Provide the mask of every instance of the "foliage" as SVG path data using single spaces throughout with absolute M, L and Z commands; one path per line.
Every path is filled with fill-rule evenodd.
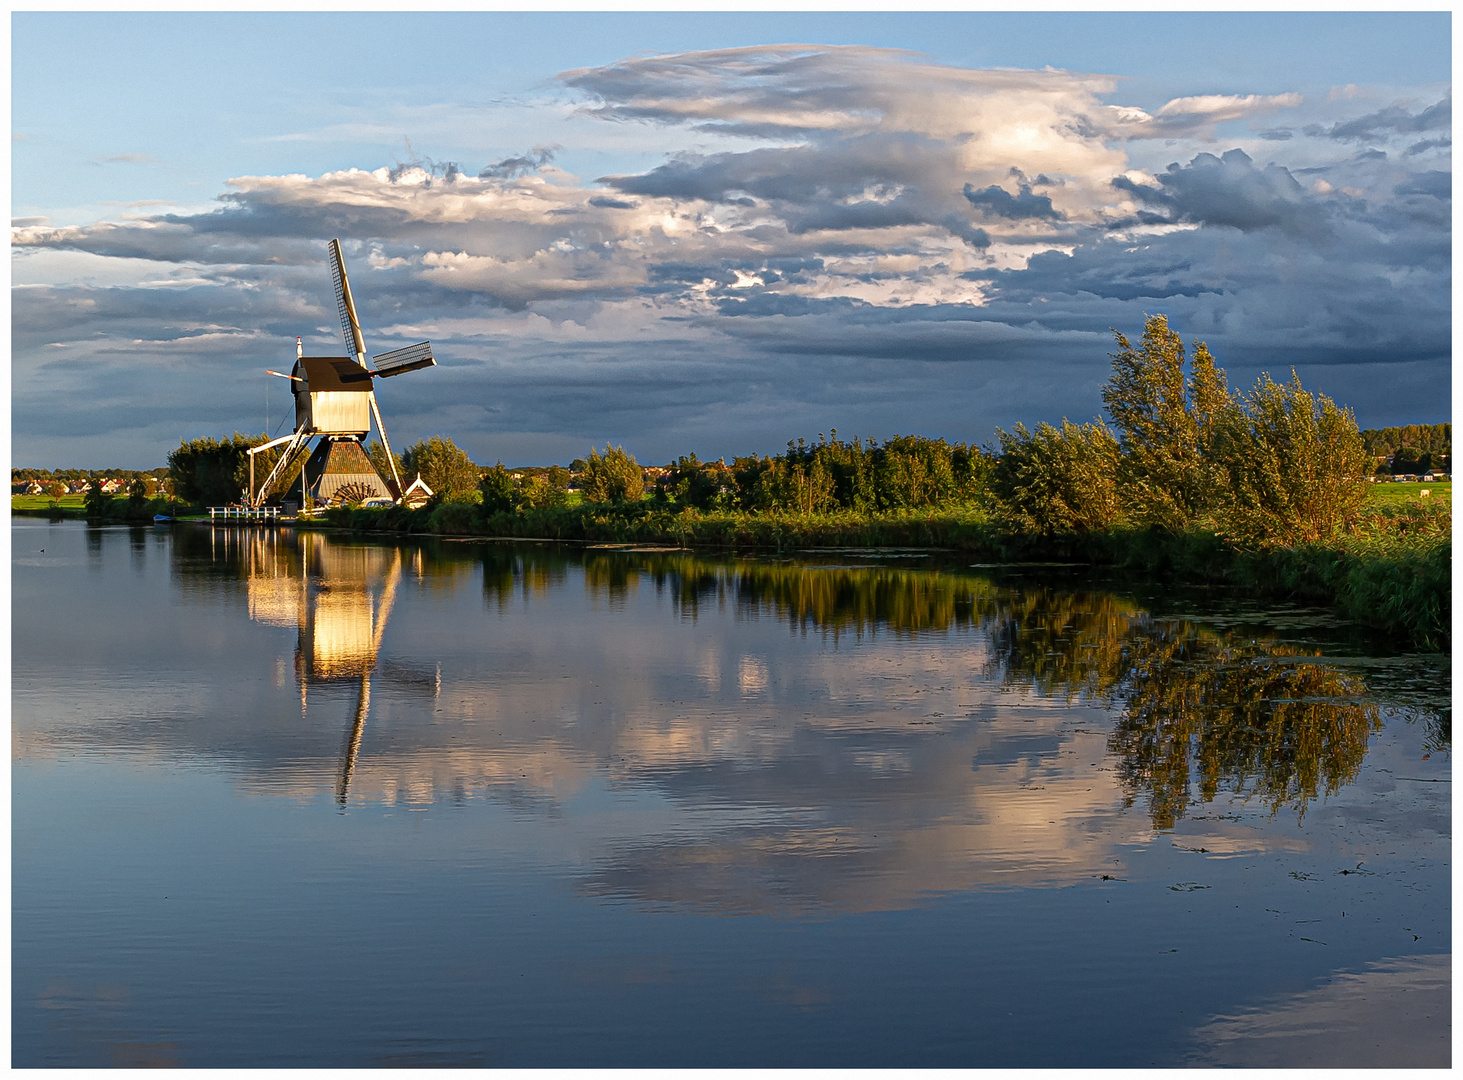
M 586 500 L 596 503 L 622 503 L 639 501 L 644 495 L 643 472 L 633 455 L 627 454 L 622 447 L 610 447 L 607 443 L 602 457 L 592 446 L 584 468 L 583 493 Z
M 1424 424 L 1364 430 L 1360 432 L 1366 454 L 1375 457 L 1390 457 L 1403 448 L 1410 448 L 1416 453 L 1426 453 L 1451 457 L 1451 424 Z
M 678 507 L 692 507 L 699 510 L 728 509 L 736 503 L 736 480 L 730 469 L 722 462 L 701 462 L 693 453 L 679 457 L 657 481 L 655 497 L 658 501 Z
M 481 472 L 465 452 L 456 446 L 451 439 L 434 436 L 427 440 L 420 440 L 401 454 L 403 483 L 409 484 L 418 473 L 442 502 L 451 502 L 465 499 L 477 491 Z
M 743 510 L 760 512 L 791 511 L 807 515 L 846 509 L 865 513 L 947 505 L 964 505 L 978 500 L 986 487 L 990 464 L 980 452 L 964 444 L 917 436 L 898 436 L 880 443 L 873 439 L 841 441 L 835 429 L 812 444 L 801 438 L 788 443 L 786 453 L 765 459 L 755 455 L 735 458 L 730 469 L 736 504 Z
M 1077 426 L 1064 419 L 1060 429 L 1042 422 L 1034 434 L 1018 423 L 1013 434 L 997 429 L 1002 452 L 992 475 L 991 486 L 1000 503 L 1004 518 L 1013 528 L 1042 535 L 1099 531 L 1111 527 L 1122 514 L 1117 480 L 1121 455 L 1116 437 L 1100 420 Z
M 391 466 L 394 462 L 398 476 L 400 476 L 403 488 L 412 482 L 405 474 L 405 465 L 401 454 L 392 453 L 389 458 L 383 443 L 377 438 L 372 438 L 365 448 L 367 456 L 378 475 L 390 490 L 394 481 Z
M 101 484 L 94 484 L 85 492 L 84 503 L 87 518 L 93 520 L 99 519 L 103 516 L 105 507 L 111 503 L 112 496 L 103 492 Z
M 1330 398 L 1308 394 L 1293 371 L 1291 383 L 1282 385 L 1263 375 L 1249 394 L 1241 394 L 1223 415 L 1214 455 L 1224 474 L 1223 504 L 1219 512 L 1221 532 L 1242 543 L 1252 545 L 1288 545 L 1329 540 L 1342 527 L 1354 523 L 1367 496 L 1368 459 L 1351 410 L 1338 408 Z
M 513 511 L 517 504 L 517 487 L 511 475 L 499 459 L 496 465 L 484 472 L 479 483 L 479 490 L 481 494 L 480 513 L 485 516 Z
M 236 432 L 230 438 L 221 440 L 208 437 L 185 441 L 168 455 L 169 475 L 175 494 L 187 502 L 200 506 L 233 504 L 239 502 L 249 486 L 249 449 L 269 441 L 265 435 L 246 435 Z M 254 463 L 256 483 L 262 484 L 284 448 L 276 447 L 258 454 Z M 303 455 L 299 455 L 276 485 L 276 490 L 288 490 L 289 484 L 303 466 Z
M 1177 530 L 1209 521 L 1220 495 L 1212 452 L 1216 425 L 1230 404 L 1225 378 L 1204 343 L 1197 343 L 1186 374 L 1186 351 L 1178 334 L 1170 330 L 1165 316 L 1148 317 L 1140 345 L 1135 348 L 1123 334 L 1113 331 L 1119 350 L 1111 355 L 1113 372 L 1101 395 L 1120 437 L 1122 448 L 1119 479 L 1129 511 L 1136 521 Z
M 560 466 L 533 472 L 510 473 L 500 462 L 484 472 L 478 488 L 481 496 L 480 516 L 489 517 L 496 514 L 566 506 L 568 501 L 569 471 Z

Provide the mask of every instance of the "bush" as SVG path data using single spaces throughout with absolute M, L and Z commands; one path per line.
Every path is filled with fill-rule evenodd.
M 1123 334 L 1113 331 L 1119 351 L 1111 355 L 1113 372 L 1102 392 L 1103 402 L 1120 436 L 1122 455 L 1118 476 L 1127 509 L 1136 522 L 1176 530 L 1209 523 L 1223 492 L 1212 452 L 1217 424 L 1231 404 L 1225 378 L 1203 343 L 1197 343 L 1190 363 L 1179 335 L 1170 330 L 1165 316 L 1148 317 L 1140 346 L 1135 348 Z
M 1351 410 L 1338 408 L 1330 398 L 1307 394 L 1293 370 L 1290 384 L 1280 385 L 1263 374 L 1251 393 L 1239 395 L 1225 414 L 1217 441 L 1216 456 L 1224 471 L 1224 501 L 1219 513 L 1221 532 L 1239 542 L 1254 545 L 1291 545 L 1328 541 L 1340 528 L 1357 523 L 1366 495 L 1370 462 Z
M 434 436 L 427 440 L 420 440 L 401 454 L 403 482 L 409 484 L 416 475 L 420 477 L 443 503 L 467 499 L 479 489 L 480 471 L 465 452 L 456 446 L 451 439 Z
M 1016 529 L 1041 535 L 1099 531 L 1109 528 L 1122 517 L 1118 481 L 1121 454 L 1118 441 L 1101 421 L 1076 426 L 1064 419 L 1060 429 L 1041 423 L 1034 434 L 1018 423 L 1013 434 L 997 429 L 1002 452 L 992 474 L 991 486 L 999 501 L 1003 519 Z
M 633 455 L 627 454 L 622 447 L 611 447 L 607 444 L 602 457 L 592 447 L 584 468 L 583 493 L 586 500 L 597 503 L 622 503 L 639 501 L 644 495 L 643 472 Z

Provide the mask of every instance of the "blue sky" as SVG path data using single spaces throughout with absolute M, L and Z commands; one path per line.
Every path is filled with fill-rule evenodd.
M 1136 333 L 1146 312 L 1164 312 L 1185 337 L 1206 339 L 1237 387 L 1296 366 L 1307 384 L 1355 407 L 1363 425 L 1447 419 L 1450 372 L 1450 16 L 1357 14 L 312 14 L 15 14 L 12 21 L 13 457 L 18 465 L 156 465 L 180 438 L 265 426 L 265 368 L 284 362 L 298 333 L 317 351 L 336 351 L 324 242 L 342 237 L 372 352 L 430 336 L 442 366 L 381 387 L 393 442 L 448 434 L 482 462 L 564 462 L 609 439 L 656 463 L 692 449 L 703 457 L 773 451 L 796 435 L 922 433 L 985 443 L 997 425 L 1096 415 L 1111 326 Z

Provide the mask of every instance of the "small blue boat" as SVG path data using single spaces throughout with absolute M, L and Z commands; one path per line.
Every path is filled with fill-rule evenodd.
M 155 524 L 168 523 L 174 520 L 171 515 L 163 514 L 158 514 L 154 516 L 153 520 Z

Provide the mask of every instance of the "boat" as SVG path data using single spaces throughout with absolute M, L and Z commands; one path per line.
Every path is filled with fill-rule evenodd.
M 155 514 L 152 521 L 156 524 L 169 523 L 174 520 L 172 516 L 167 514 Z

